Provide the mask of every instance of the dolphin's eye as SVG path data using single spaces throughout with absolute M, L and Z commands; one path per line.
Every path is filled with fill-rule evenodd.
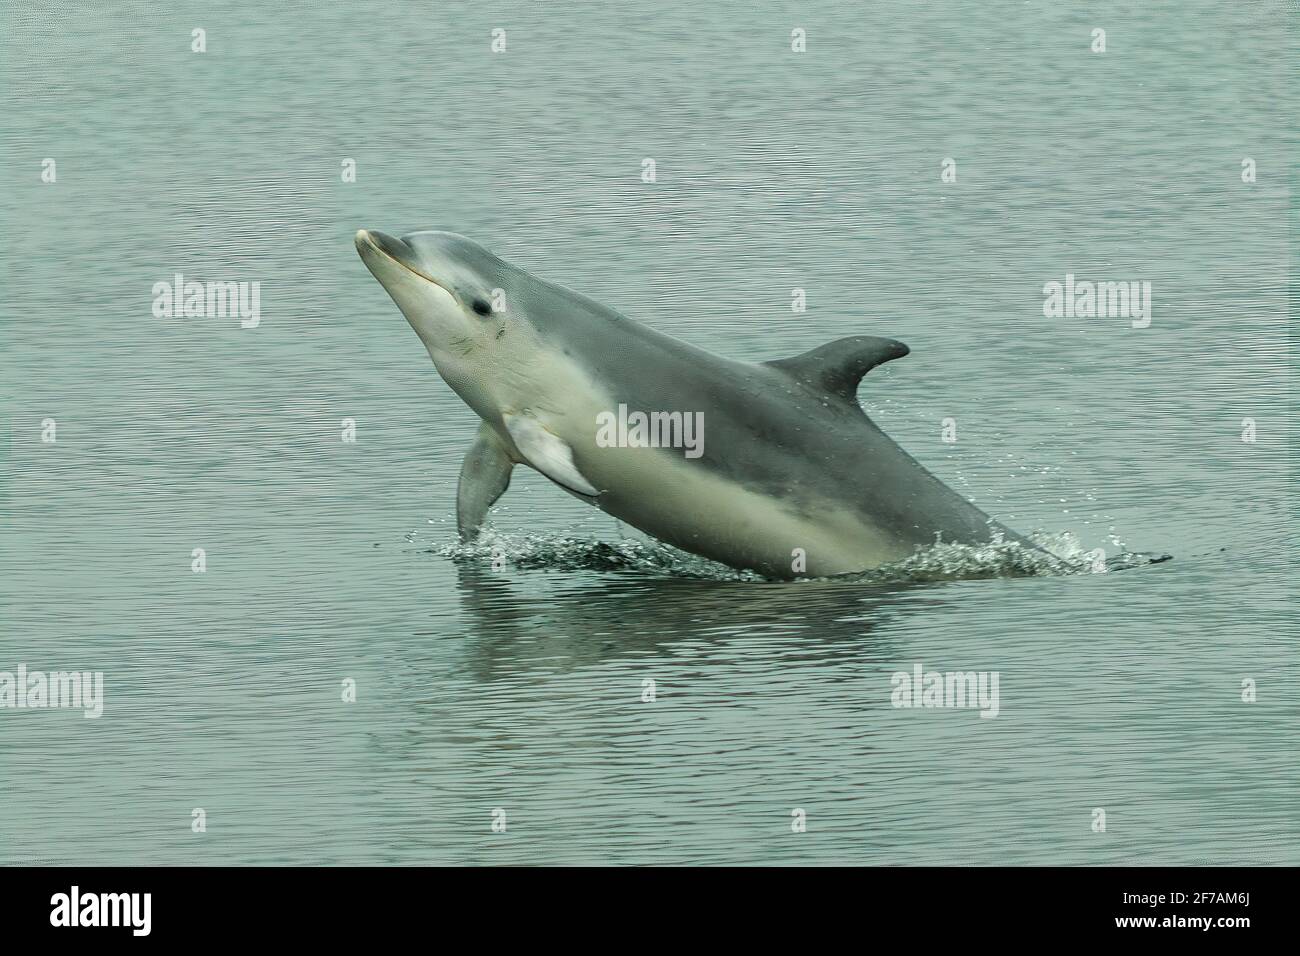
M 492 310 L 490 305 L 485 301 L 481 299 L 477 299 L 473 302 L 472 307 L 474 312 L 481 316 L 486 316 L 490 314 Z

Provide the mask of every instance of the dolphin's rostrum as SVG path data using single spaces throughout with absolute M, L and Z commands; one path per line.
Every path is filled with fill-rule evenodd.
M 477 535 L 490 507 L 507 488 L 514 464 L 528 464 L 574 495 L 661 540 L 728 565 L 779 578 L 855 573 L 902 559 L 937 541 L 976 544 L 1000 538 L 1024 542 L 939 481 L 881 431 L 856 402 L 858 383 L 871 368 L 909 353 L 901 342 L 869 336 L 845 337 L 798 356 L 757 364 L 729 360 L 645 327 L 586 297 L 512 266 L 464 236 L 431 230 L 397 238 L 363 229 L 355 235 L 358 252 L 421 338 L 440 374 L 482 421 L 460 472 L 457 502 L 459 532 L 466 541 Z M 639 410 L 665 424 L 674 413 L 697 416 L 706 436 L 694 458 L 661 443 L 598 441 L 598 423 L 616 411 Z

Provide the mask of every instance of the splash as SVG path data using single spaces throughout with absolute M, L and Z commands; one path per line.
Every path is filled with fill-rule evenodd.
M 628 539 L 607 542 L 560 533 L 506 533 L 488 529 L 472 543 L 456 543 L 433 548 L 430 552 L 455 560 L 466 560 L 487 565 L 501 561 L 514 568 L 568 571 L 633 572 L 712 580 L 765 580 L 762 576 L 749 572 L 735 570 L 701 557 L 695 556 L 659 542 Z
M 918 551 L 910 557 L 855 576 L 865 580 L 884 582 L 913 582 L 967 580 L 1008 577 L 1051 576 L 1103 573 L 1129 569 L 1170 559 L 1170 555 L 1156 555 L 1124 551 L 1107 557 L 1103 549 L 1085 549 L 1072 533 L 1064 532 L 1054 535 L 1038 532 L 1029 537 L 1035 548 L 998 537 L 989 542 L 971 545 L 940 542 Z
M 619 572 L 709 580 L 754 581 L 768 580 L 757 573 L 733 569 L 653 540 L 625 539 L 610 542 L 562 533 L 508 533 L 488 529 L 473 543 L 454 543 L 431 548 L 429 552 L 454 560 L 489 565 L 502 562 L 509 567 L 530 570 Z M 1070 532 L 1053 535 L 1038 533 L 1031 536 L 1034 548 L 1001 538 L 979 545 L 940 543 L 921 549 L 908 558 L 865 572 L 836 578 L 876 583 L 944 581 L 1009 577 L 1052 576 L 1112 572 L 1169 560 L 1170 556 L 1123 551 L 1108 557 L 1100 549 L 1086 550 Z

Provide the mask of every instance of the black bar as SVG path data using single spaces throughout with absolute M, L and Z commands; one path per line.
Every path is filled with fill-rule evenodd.
M 695 922 L 714 931 L 765 933 L 770 930 L 821 935 L 831 929 L 851 940 L 880 943 L 900 933 L 928 951 L 976 942 L 1038 939 L 1132 941 L 1137 946 L 1202 940 L 1218 947 L 1280 939 L 1293 926 L 1295 869 L 1229 868 L 972 868 L 624 869 L 604 871 L 581 869 L 295 868 L 0 868 L 0 921 L 8 944 L 27 939 L 44 943 L 105 941 L 182 943 L 317 941 L 331 945 L 434 938 L 462 927 L 483 945 L 503 934 L 532 932 L 538 945 L 558 931 L 567 940 L 608 938 L 610 919 L 620 924 L 629 939 L 667 943 Z M 119 912 L 119 926 L 52 926 L 53 921 L 70 922 L 73 886 L 86 920 Z M 141 894 L 130 909 L 126 897 L 101 898 L 100 894 Z M 146 936 L 143 903 L 149 895 Z

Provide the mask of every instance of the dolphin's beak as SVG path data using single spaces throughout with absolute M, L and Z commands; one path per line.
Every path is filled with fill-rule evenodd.
M 414 252 L 408 244 L 401 240 L 376 230 L 361 229 L 356 234 L 354 240 L 359 253 L 364 257 L 367 253 L 377 251 L 384 254 L 409 268 L 414 264 Z
M 386 260 L 390 260 L 410 273 L 454 295 L 445 283 L 429 275 L 422 266 L 415 250 L 403 240 L 377 230 L 359 229 L 355 235 L 354 242 L 363 261 L 381 283 L 387 285 L 385 274 L 378 271 Z

